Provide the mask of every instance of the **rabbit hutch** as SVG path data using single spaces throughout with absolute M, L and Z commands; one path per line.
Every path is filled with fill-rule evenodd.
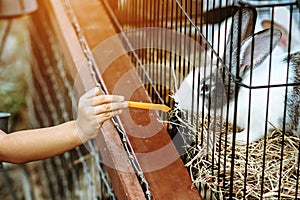
M 172 108 L 168 115 L 160 114 L 173 142 L 190 174 L 192 181 L 203 199 L 299 199 L 299 106 L 299 74 L 298 70 L 300 51 L 299 1 L 265 1 L 245 0 L 233 1 L 211 0 L 141 1 L 135 0 L 109 1 L 103 0 L 105 5 L 117 29 L 125 37 L 124 42 L 131 51 L 129 55 L 145 88 L 153 102 L 165 104 Z
M 273 1 L 245 0 L 91 0 L 37 0 L 38 9 L 30 14 L 27 19 L 32 57 L 27 79 L 29 85 L 27 102 L 30 112 L 30 118 L 34 127 L 45 127 L 61 123 L 75 118 L 78 98 L 84 91 L 96 86 L 105 94 L 123 95 L 128 101 L 145 102 L 165 105 L 171 108 L 168 112 L 135 108 L 128 108 L 120 115 L 104 123 L 98 138 L 62 155 L 25 167 L 34 174 L 30 180 L 33 186 L 30 195 L 47 199 L 294 199 L 300 198 L 299 164 L 300 152 L 300 71 L 300 2 L 296 0 Z M 8 16 L 7 21 L 14 20 Z

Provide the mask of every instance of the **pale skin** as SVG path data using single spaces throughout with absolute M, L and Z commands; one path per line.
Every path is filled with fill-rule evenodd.
M 71 121 L 52 127 L 20 131 L 19 131 L 8 134 L 0 130 L 0 161 L 14 163 L 22 163 L 49 158 L 61 154 L 74 148 L 84 143 L 89 140 L 94 138 L 99 134 L 99 130 L 105 121 L 119 114 L 121 114 L 123 109 L 128 107 L 128 103 L 124 101 L 124 97 L 116 95 L 102 95 L 98 88 L 93 88 L 80 97 L 78 108 L 78 115 L 76 120 Z

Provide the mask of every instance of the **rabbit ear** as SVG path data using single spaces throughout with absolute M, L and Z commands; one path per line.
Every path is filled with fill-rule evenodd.
M 271 28 L 273 23 L 273 26 L 281 31 L 282 35 L 281 40 L 280 38 L 279 45 L 281 46 L 286 50 L 288 50 L 288 41 L 289 33 L 287 29 L 283 26 L 279 24 L 278 24 L 275 22 L 273 22 L 269 20 L 266 20 L 262 21 L 262 24 L 263 28 L 268 29 L 266 28 Z M 288 22 L 287 20 L 286 22 Z
M 230 59 L 230 54 L 236 49 L 238 48 L 238 43 L 242 41 L 248 37 L 249 36 L 253 34 L 255 26 L 257 15 L 255 8 L 249 7 L 242 7 L 241 9 L 237 11 L 235 15 L 233 17 L 231 28 L 227 37 L 226 48 L 225 59 Z
M 281 31 L 278 29 L 266 29 L 255 34 L 249 37 L 245 40 L 242 42 L 240 50 L 240 64 L 239 62 L 240 70 L 240 76 L 242 76 L 250 69 L 251 63 L 253 66 L 253 68 L 258 67 L 271 53 L 280 40 L 281 36 Z M 253 54 L 253 62 L 252 59 L 252 52 Z M 272 45 L 270 44 L 272 41 Z M 235 63 L 237 62 L 232 62 Z

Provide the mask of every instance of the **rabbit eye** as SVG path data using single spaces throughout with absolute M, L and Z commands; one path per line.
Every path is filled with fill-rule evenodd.
M 201 91 L 204 92 L 202 91 L 208 92 L 209 90 L 208 85 L 204 84 L 201 86 Z

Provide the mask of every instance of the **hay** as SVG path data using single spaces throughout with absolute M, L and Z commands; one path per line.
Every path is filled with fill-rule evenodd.
M 235 145 L 235 150 L 233 151 L 234 146 L 231 142 L 225 139 L 226 132 L 232 132 L 232 125 L 228 125 L 220 119 L 213 120 L 206 117 L 202 126 L 201 120 L 191 115 L 186 114 L 182 117 L 174 110 L 172 114 L 177 120 L 177 128 L 180 127 L 184 138 L 188 138 L 193 141 L 186 145 L 187 152 L 183 156 L 185 164 L 190 173 L 192 180 L 199 190 L 202 195 L 212 195 L 205 198 L 225 199 L 229 198 L 234 199 L 240 199 L 244 198 L 249 199 L 277 199 L 279 194 L 282 199 L 295 198 L 296 194 L 299 197 L 300 184 L 298 180 L 299 154 L 299 149 L 300 139 L 292 134 L 284 134 L 276 129 L 266 136 L 266 145 L 264 139 L 247 145 Z M 193 125 L 187 122 L 193 118 Z M 232 165 L 232 159 L 234 153 L 234 162 Z M 198 129 L 195 122 L 199 122 Z M 230 187 L 233 191 L 230 195 Z M 211 193 L 204 192 L 209 190 Z

